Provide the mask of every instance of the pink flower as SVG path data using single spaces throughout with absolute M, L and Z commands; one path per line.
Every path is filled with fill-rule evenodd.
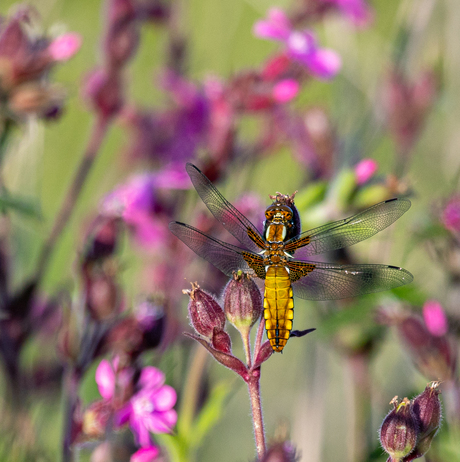
M 106 402 L 114 400 L 117 387 L 119 391 L 123 392 L 131 385 L 133 371 L 129 368 L 126 368 L 119 370 L 118 363 L 118 358 L 115 358 L 112 363 L 107 360 L 102 360 L 96 370 L 95 377 L 99 392 Z
M 335 76 L 341 68 L 341 60 L 339 55 L 333 50 L 318 47 L 315 36 L 309 30 L 299 31 L 294 30 L 291 23 L 285 14 L 281 9 L 273 8 L 268 11 L 268 19 L 256 22 L 253 29 L 254 34 L 259 37 L 283 42 L 286 47 L 288 56 L 292 59 L 301 63 L 306 67 L 311 74 L 321 79 L 329 79 Z
M 372 159 L 367 158 L 360 161 L 355 167 L 355 176 L 357 184 L 361 185 L 367 182 L 374 175 L 378 168 L 378 163 Z
M 140 449 L 131 456 L 130 461 L 131 462 L 152 462 L 156 459 L 159 454 L 159 450 L 157 447 L 153 446 L 148 446 L 150 447 L 144 447 Z
M 99 391 L 101 395 L 104 399 L 109 400 L 113 398 L 115 390 L 115 373 L 113 368 L 111 364 L 106 360 L 102 360 L 96 370 L 95 379 L 98 386 Z
M 335 5 L 339 10 L 353 22 L 356 26 L 361 27 L 368 25 L 371 20 L 372 22 L 373 16 L 372 11 L 367 3 L 363 0 L 323 0 L 327 3 Z
M 139 244 L 146 246 L 153 246 L 163 243 L 168 235 L 164 221 L 170 217 L 165 216 L 165 211 L 157 195 L 157 189 L 185 189 L 191 186 L 190 180 L 180 167 L 172 165 L 163 170 L 153 173 L 140 174 L 133 177 L 125 183 L 119 186 L 106 196 L 101 205 L 102 214 L 115 217 L 121 217 L 126 224 L 133 230 L 134 237 Z
M 128 422 L 135 436 L 136 442 L 142 447 L 150 447 L 151 443 L 150 432 L 155 433 L 169 433 L 176 423 L 177 419 L 177 413 L 173 408 L 177 398 L 175 390 L 171 387 L 164 384 L 164 373 L 150 365 L 142 369 L 138 384 L 141 389 L 134 395 L 133 395 L 129 402 L 118 414 L 117 423 L 121 425 Z
M 69 59 L 76 54 L 76 52 L 81 48 L 82 38 L 80 34 L 71 32 L 62 35 L 54 39 L 49 45 L 48 50 L 52 58 L 56 61 L 65 61 Z
M 456 233 L 460 232 L 460 196 L 453 196 L 449 201 L 444 209 L 442 213 L 441 220 L 445 228 L 450 231 Z
M 448 325 L 446 316 L 444 311 L 442 307 L 438 301 L 434 300 L 429 300 L 424 303 L 423 309 L 423 316 L 425 324 L 428 330 L 433 336 L 440 337 L 446 334 L 448 330 Z
M 292 79 L 285 79 L 275 84 L 273 88 L 273 96 L 274 100 L 280 103 L 285 103 L 290 101 L 297 96 L 300 88 L 299 84 L 296 80 Z

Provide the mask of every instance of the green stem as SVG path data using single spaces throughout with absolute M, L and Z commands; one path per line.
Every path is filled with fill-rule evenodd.
M 54 224 L 48 237 L 43 246 L 38 262 L 34 279 L 38 281 L 42 278 L 45 272 L 56 244 L 67 224 L 83 189 L 85 183 L 96 158 L 108 129 L 110 119 L 103 117 L 98 117 L 94 124 L 87 149 L 61 207 L 55 219 Z

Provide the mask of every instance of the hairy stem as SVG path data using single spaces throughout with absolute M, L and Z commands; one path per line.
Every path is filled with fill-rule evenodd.
M 251 404 L 253 423 L 257 454 L 259 459 L 263 458 L 265 451 L 265 438 L 263 420 L 262 409 L 260 395 L 260 367 L 255 370 L 251 371 L 250 376 L 247 382 Z

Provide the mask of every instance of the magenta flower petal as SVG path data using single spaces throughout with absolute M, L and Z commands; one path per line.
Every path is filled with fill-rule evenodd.
M 375 160 L 371 159 L 363 159 L 354 168 L 356 181 L 359 186 L 367 182 L 374 175 L 378 168 L 378 164 Z
M 171 409 L 175 404 L 177 399 L 177 395 L 175 390 L 171 386 L 166 385 L 162 387 L 153 395 L 152 400 L 154 405 L 155 411 L 166 411 Z
M 146 424 L 151 432 L 156 433 L 169 433 L 175 425 L 177 421 L 177 414 L 175 410 L 171 410 L 164 412 L 156 412 L 151 415 L 146 420 Z
M 132 412 L 132 407 L 131 403 L 129 403 L 120 409 L 120 411 L 119 409 L 115 415 L 115 425 L 116 427 L 120 427 L 126 424 L 130 419 Z
M 434 300 L 429 300 L 424 303 L 423 309 L 423 316 L 425 324 L 428 330 L 433 336 L 440 337 L 446 334 L 448 330 L 448 324 L 446 316 L 444 311 L 441 305 L 438 301 Z
M 115 375 L 114 371 L 110 362 L 106 360 L 102 360 L 96 370 L 95 379 L 100 393 L 103 398 L 109 400 L 114 396 L 115 386 Z
M 144 447 L 140 449 L 133 454 L 130 459 L 130 462 L 152 462 L 156 459 L 159 454 L 159 450 L 157 447 L 153 446 L 148 446 L 150 447 Z
M 299 84 L 296 80 L 292 79 L 286 79 L 281 81 L 274 85 L 273 90 L 273 97 L 277 102 L 281 103 L 285 103 L 290 101 L 297 96 L 300 88 Z
M 67 33 L 58 37 L 51 42 L 48 48 L 48 51 L 53 59 L 56 61 L 65 61 L 71 58 L 79 49 L 81 47 L 82 39 L 81 35 L 77 33 Z
M 312 74 L 321 79 L 329 79 L 335 76 L 341 68 L 342 63 L 340 56 L 333 50 L 324 48 L 322 49 L 318 49 L 308 56 L 305 56 L 302 60 Z
M 156 389 L 162 386 L 165 378 L 164 373 L 160 370 L 152 366 L 145 366 L 142 370 L 139 380 L 139 384 L 142 389 Z
M 292 26 L 289 20 L 283 11 L 277 8 L 271 8 L 269 11 L 267 20 L 258 21 L 254 24 L 253 31 L 254 35 L 261 38 L 283 41 L 287 39 L 291 31 Z
M 142 447 L 148 447 L 152 445 L 149 431 L 146 425 L 146 421 L 142 420 L 132 419 L 130 424 L 137 443 L 139 445 Z

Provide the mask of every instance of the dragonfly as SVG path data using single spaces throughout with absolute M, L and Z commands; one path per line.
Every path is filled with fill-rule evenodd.
M 270 198 L 274 201 L 265 211 L 263 234 L 238 210 L 225 198 L 205 175 L 194 164 L 186 163 L 186 170 L 199 196 L 213 215 L 240 243 L 241 247 L 219 240 L 185 223 L 174 221 L 169 224 L 169 230 L 198 255 L 212 264 L 230 278 L 235 271 L 242 271 L 264 280 L 264 319 L 267 336 L 274 352 L 282 352 L 289 338 L 293 336 L 300 336 L 314 329 L 293 332 L 294 304 L 293 296 L 309 300 L 337 300 L 391 289 L 410 283 L 413 279 L 412 273 L 400 267 L 380 264 L 340 264 L 311 261 L 309 257 L 350 246 L 366 239 L 391 225 L 410 208 L 411 202 L 406 198 L 394 198 L 379 203 L 350 217 L 302 232 L 299 215 L 294 203 L 295 194 L 289 196 L 278 193 Z

